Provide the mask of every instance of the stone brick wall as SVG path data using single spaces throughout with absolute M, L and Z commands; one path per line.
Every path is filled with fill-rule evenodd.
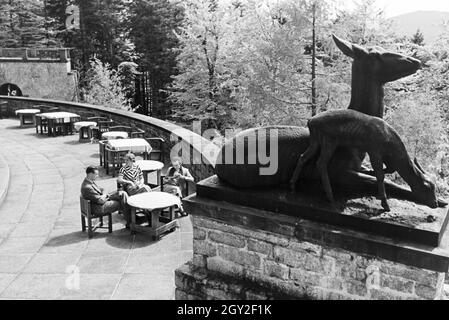
M 23 94 L 32 98 L 55 99 L 70 101 L 74 99 L 76 91 L 76 81 L 75 74 L 70 72 L 70 62 L 48 62 L 0 61 L 0 85 L 7 83 L 11 83 L 16 85 L 21 89 Z
M 84 118 L 95 116 L 104 116 L 113 120 L 118 124 L 137 127 L 145 131 L 147 137 L 159 137 L 165 139 L 165 144 L 163 145 L 164 161 L 169 165 L 171 148 L 177 144 L 183 145 L 189 154 L 188 158 L 196 160 L 190 164 L 186 162 L 185 165 L 191 172 L 197 182 L 214 175 L 214 161 L 213 157 L 202 156 L 201 146 L 209 145 L 210 142 L 191 131 L 180 127 L 172 123 L 167 122 L 154 118 L 126 111 L 85 104 L 60 101 L 24 98 L 0 97 L 0 101 L 4 100 L 8 102 L 8 110 L 10 115 L 15 115 L 14 110 L 29 108 L 35 105 L 57 106 L 62 111 L 72 112 L 77 114 Z M 196 147 L 190 143 L 194 139 L 199 142 L 200 147 Z M 218 147 L 215 152 L 218 154 Z M 211 150 L 209 146 L 208 150 Z
M 339 248 L 331 243 L 325 244 L 309 241 L 302 241 L 294 235 L 294 230 L 284 230 L 283 234 L 264 231 L 258 228 L 248 228 L 196 214 L 191 203 L 189 209 L 192 215 L 193 229 L 193 257 L 191 262 L 176 271 L 176 299 L 302 299 L 325 300 L 415 300 L 442 299 L 445 272 L 433 271 Z

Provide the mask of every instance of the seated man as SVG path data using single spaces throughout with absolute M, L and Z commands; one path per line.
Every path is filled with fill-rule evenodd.
M 117 191 L 106 194 L 104 193 L 104 189 L 98 186 L 95 181 L 99 175 L 98 167 L 90 166 L 86 170 L 86 177 L 81 186 L 81 194 L 84 199 L 91 201 L 91 206 L 92 214 L 98 217 L 101 216 L 112 213 L 122 208 L 128 225 L 130 214 L 130 209 L 128 205 L 126 205 L 127 201 L 127 194 L 122 191 Z
M 128 153 L 125 157 L 125 165 L 120 169 L 117 181 L 119 184 L 123 185 L 125 192 L 130 196 L 146 192 L 151 192 L 151 188 L 144 184 L 143 174 L 139 166 L 135 164 L 135 155 L 132 153 Z
M 181 198 L 185 195 L 186 183 L 195 181 L 193 177 L 187 168 L 183 167 L 181 158 L 177 157 L 172 159 L 172 166 L 168 169 L 167 174 L 163 182 L 163 191 L 169 193 L 176 195 Z M 183 216 L 187 215 L 184 210 L 182 206 L 179 208 L 180 212 Z

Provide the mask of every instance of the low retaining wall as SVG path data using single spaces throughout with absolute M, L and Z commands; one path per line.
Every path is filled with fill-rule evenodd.
M 304 220 L 299 218 L 250 208 L 195 196 L 185 199 L 184 204 L 192 216 L 193 228 L 193 260 L 176 271 L 176 299 L 303 299 L 326 300 L 389 300 L 442 299 L 445 274 L 448 269 L 449 258 L 448 249 L 425 248 L 407 243 L 400 243 L 382 237 Z
M 172 123 L 127 111 L 86 104 L 61 101 L 15 97 L 0 96 L 0 101 L 8 101 L 8 112 L 13 116 L 15 110 L 28 108 L 35 105 L 57 106 L 61 111 L 73 112 L 84 118 L 94 116 L 104 116 L 110 118 L 119 124 L 138 127 L 145 131 L 148 137 L 162 137 L 166 142 L 163 152 L 165 161 L 169 162 L 171 149 L 175 146 L 183 149 L 183 157 L 186 167 L 189 168 L 196 181 L 202 180 L 214 174 L 215 159 L 218 154 L 219 149 L 214 144 L 195 133 Z M 185 159 L 193 160 L 190 165 Z M 207 149 L 209 152 L 202 152 Z

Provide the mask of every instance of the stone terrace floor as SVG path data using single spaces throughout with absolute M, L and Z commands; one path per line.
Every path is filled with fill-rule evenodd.
M 192 225 L 189 217 L 179 219 L 180 228 L 173 233 L 163 236 L 159 242 L 153 242 L 150 236 L 139 234 L 133 236 L 124 227 L 123 219 L 117 214 L 113 215 L 114 222 L 112 235 L 103 229 L 96 232 L 93 238 L 89 240 L 86 233 L 81 232 L 79 201 L 80 185 L 85 176 L 84 171 L 89 164 L 99 165 L 98 144 L 78 143 L 78 135 L 52 138 L 35 134 L 35 128 L 18 128 L 19 121 L 15 119 L 0 119 L 0 154 L 9 166 L 11 179 L 6 196 L 0 206 L 0 299 L 174 299 L 174 270 L 192 258 Z M 99 184 L 108 191 L 116 189 L 116 179 L 101 174 Z M 77 270 L 79 270 L 79 287 L 77 287 Z

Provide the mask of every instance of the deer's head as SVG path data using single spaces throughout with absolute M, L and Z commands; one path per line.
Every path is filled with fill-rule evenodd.
M 439 204 L 435 191 L 435 185 L 430 179 L 427 173 L 423 169 L 418 162 L 415 157 L 414 162 L 415 171 L 418 173 L 420 183 L 413 187 L 412 186 L 412 191 L 419 200 L 424 204 L 432 208 L 438 208 Z
M 334 35 L 333 36 L 334 41 L 339 49 L 347 56 L 353 58 L 353 70 L 371 78 L 375 81 L 384 84 L 413 74 L 422 66 L 419 60 L 396 53 L 390 52 L 378 47 L 366 48 L 341 39 Z

